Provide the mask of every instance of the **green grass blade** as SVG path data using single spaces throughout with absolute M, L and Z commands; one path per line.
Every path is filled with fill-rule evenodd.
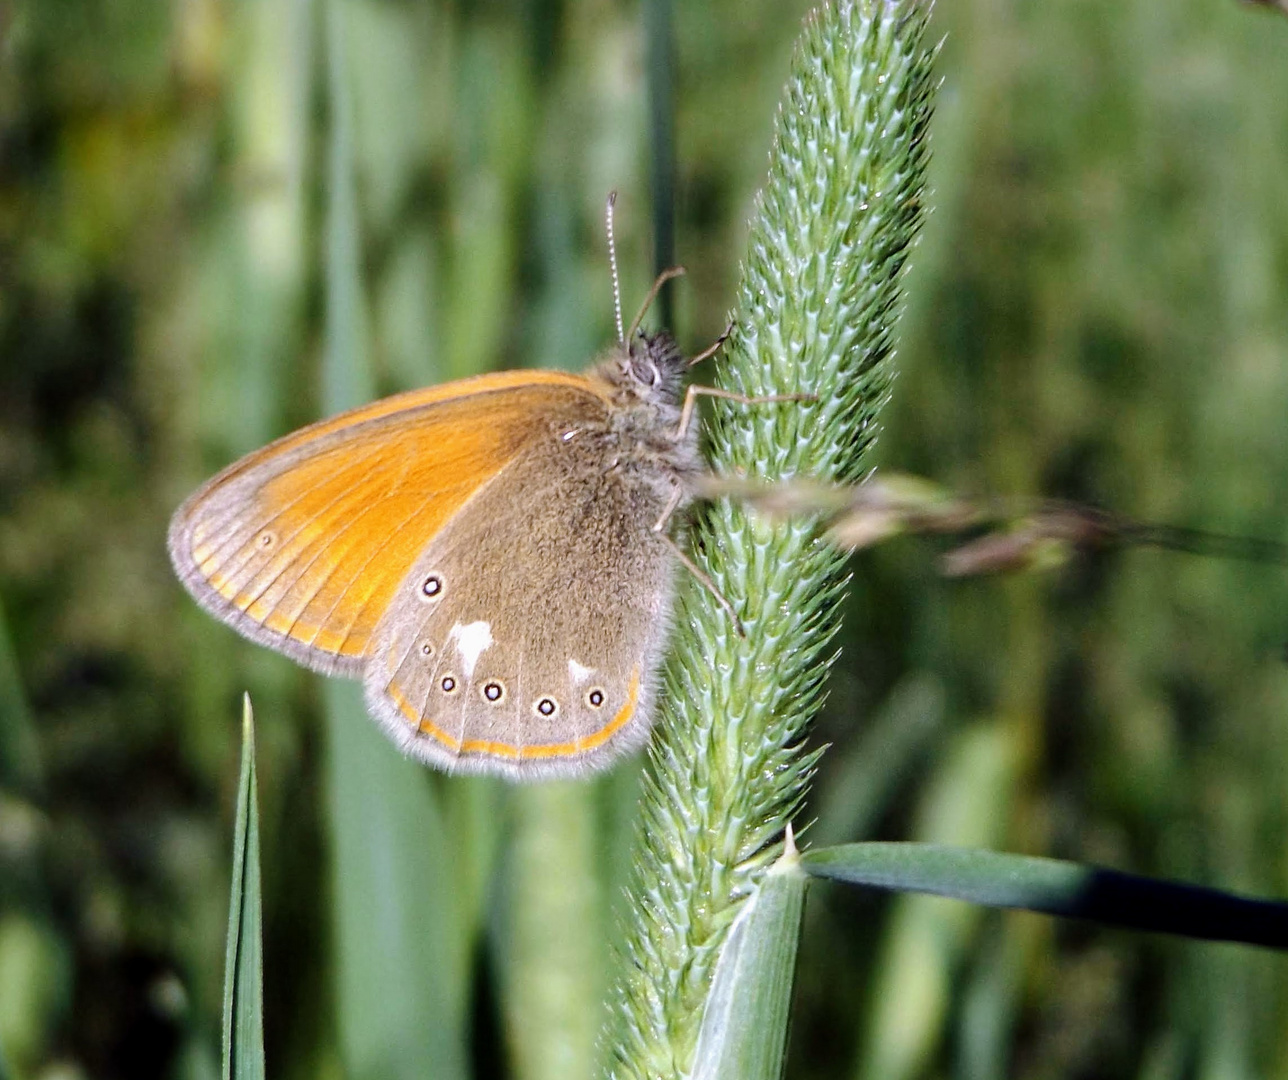
M 262 926 L 258 814 L 255 765 L 253 714 L 249 694 L 243 697 L 243 743 L 234 837 L 232 880 L 226 950 L 222 1050 L 222 1075 L 225 1080 L 263 1080 L 265 1074 L 263 1027 Z
M 734 922 L 716 966 L 698 1038 L 693 1077 L 697 1080 L 779 1080 L 785 1067 L 790 1008 L 808 877 L 800 871 L 798 853 L 789 837 L 787 850 L 763 877 L 753 897 L 744 905 Z
M 1045 930 L 1039 920 L 1016 920 L 994 917 L 986 921 L 960 996 L 961 1007 L 952 1024 L 960 1063 L 956 1075 L 984 1080 L 1012 1075 L 1011 1056 L 1022 1008 L 1025 974 L 1029 970 L 1036 943 Z
M 868 836 L 899 786 L 905 782 L 944 723 L 944 693 L 938 681 L 922 672 L 906 679 L 892 690 L 867 729 L 831 768 L 827 784 L 818 802 L 817 823 L 810 829 L 809 840 L 820 847 Z
M 452 891 L 456 876 L 449 869 L 447 831 L 424 768 L 398 755 L 366 715 L 358 685 L 333 679 L 326 684 L 329 725 L 329 774 L 336 946 L 337 1019 L 343 1057 L 352 1080 L 420 1080 L 425 1077 L 447 1080 L 465 1075 L 464 1023 L 471 941 L 461 940 L 464 921 Z
M 451 220 L 443 275 L 441 367 L 444 377 L 459 378 L 493 368 L 506 352 L 506 335 L 522 252 L 519 207 L 524 200 L 535 134 L 541 130 L 532 68 L 525 56 L 527 41 L 518 26 L 497 20 L 465 19 L 455 44 L 458 91 L 453 101 L 451 166 L 447 194 Z
M 525 785 L 513 794 L 515 811 L 508 949 L 502 950 L 509 985 L 505 1000 L 515 1076 L 522 1080 L 591 1080 L 596 1064 L 596 1036 L 602 1016 L 606 929 L 603 925 L 602 871 L 597 848 L 599 785 L 581 780 Z
M 998 908 L 1017 909 L 1099 922 L 1109 925 L 1210 940 L 1248 943 L 1276 949 L 1288 949 L 1288 903 L 1256 899 L 1219 890 L 1139 876 L 1103 868 L 1047 858 L 917 843 L 877 842 L 844 845 L 810 851 L 801 857 L 801 867 L 811 876 L 884 889 L 932 894 Z
M 947 904 L 929 897 L 908 895 L 893 903 L 878 951 L 854 1075 L 861 1080 L 914 1080 L 923 1075 L 946 1033 L 951 1009 L 952 989 L 973 944 L 985 911 L 968 905 Z M 940 748 L 938 765 L 921 790 L 911 827 L 916 838 L 924 842 L 983 850 L 1003 843 L 1015 798 L 1017 758 L 1005 721 L 982 720 L 959 730 Z
M 324 688 L 328 728 L 327 771 L 332 858 L 337 1020 L 341 1054 L 351 1080 L 416 1080 L 430 1076 L 446 1080 L 465 1075 L 464 1025 L 475 924 L 458 892 L 456 868 L 471 858 L 467 842 L 454 860 L 448 859 L 444 819 L 425 770 L 400 756 L 368 718 L 358 684 L 329 679 Z M 370 400 L 375 394 L 362 270 L 362 221 L 355 175 L 357 166 L 348 33 L 355 10 L 354 0 L 328 0 L 326 7 L 326 63 L 330 117 L 326 243 L 326 336 L 322 367 L 323 411 L 330 413 Z
M 331 123 L 327 150 L 326 295 L 325 339 L 322 372 L 323 411 L 329 414 L 367 402 L 375 396 L 375 384 L 367 349 L 367 311 L 363 292 L 360 214 L 356 187 L 352 97 L 346 49 L 347 0 L 328 0 L 326 7 L 326 64 Z
M 650 143 L 650 179 L 652 190 L 654 269 L 656 274 L 675 264 L 675 192 L 676 180 L 674 116 L 674 37 L 671 0 L 646 0 L 643 11 L 647 49 Z M 660 325 L 674 328 L 673 280 L 664 286 L 657 301 Z

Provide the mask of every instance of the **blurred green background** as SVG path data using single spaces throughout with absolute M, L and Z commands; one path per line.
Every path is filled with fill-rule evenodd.
M 369 730 L 353 700 L 201 615 L 172 578 L 163 546 L 167 515 L 212 470 L 343 400 L 510 365 L 580 367 L 613 333 L 601 209 L 615 190 L 626 307 L 646 289 L 653 268 L 650 85 L 674 100 L 676 255 L 690 270 L 675 294 L 675 330 L 693 352 L 723 327 L 790 51 L 807 0 L 611 3 L 600 0 L 137 0 L 23 0 L 0 7 L 0 1046 L 14 1078 L 215 1076 L 240 692 L 257 703 L 263 841 L 268 1059 L 273 1077 L 587 1075 L 625 859 L 638 761 L 597 782 L 518 792 L 405 767 L 382 741 L 369 756 L 343 742 Z M 895 392 L 877 457 L 969 493 L 1071 496 L 1151 521 L 1284 540 L 1288 521 L 1288 18 L 1235 0 L 943 0 L 933 18 L 943 46 L 928 225 L 913 259 Z M 906 539 L 854 558 L 854 598 L 819 740 L 832 743 L 815 791 L 813 839 L 916 838 L 1045 853 L 1264 894 L 1288 895 L 1288 589 L 1283 568 L 1138 550 L 1081 563 L 1053 577 L 944 581 L 933 543 Z M 788 1073 L 794 1077 L 1288 1077 L 1288 962 L 1273 955 L 820 887 L 811 895 Z M 361 858 L 390 863 L 421 903 L 390 918 Z M 580 976 L 550 989 L 535 940 Z M 552 1054 L 533 1050 L 566 1015 L 581 1016 Z M 571 861 L 558 902 L 530 884 Z M 404 956 L 396 971 L 363 959 Z

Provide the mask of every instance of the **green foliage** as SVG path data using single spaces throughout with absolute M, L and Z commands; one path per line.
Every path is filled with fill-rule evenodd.
M 358 687 L 339 682 L 327 696 L 330 744 L 328 768 L 335 962 L 334 979 L 340 1052 L 348 1075 L 357 1078 L 465 1077 L 465 1031 L 470 955 L 478 931 L 477 896 L 468 889 L 467 848 L 457 853 L 442 810 L 421 767 L 393 753 L 366 716 Z
M 602 200 L 620 191 L 618 227 L 627 302 L 649 282 L 651 83 L 669 62 L 676 164 L 675 257 L 690 269 L 674 291 L 675 327 L 692 352 L 718 334 L 737 284 L 789 52 L 811 0 L 649 3 L 647 24 L 632 5 L 340 0 L 351 111 L 347 267 L 329 261 L 336 92 L 325 0 L 169 3 L 16 0 L 0 18 L 0 601 L 12 666 L 0 656 L 0 1042 L 14 1080 L 64 1074 L 207 1078 L 218 1074 L 229 806 L 238 776 L 238 726 L 230 720 L 248 686 L 256 694 L 268 1055 L 284 1080 L 343 1075 L 342 1017 L 357 989 L 341 989 L 341 910 L 359 928 L 372 893 L 336 853 L 380 837 L 379 853 L 400 874 L 434 881 L 395 936 L 404 958 L 392 994 L 426 994 L 415 1007 L 425 1055 L 431 1039 L 472 1031 L 465 1066 L 481 1077 L 587 1060 L 584 1002 L 612 983 L 603 944 L 564 925 L 542 937 L 540 911 L 569 907 L 610 928 L 628 876 L 638 776 L 628 763 L 575 799 L 519 809 L 476 783 L 415 775 L 386 801 L 362 803 L 339 731 L 369 736 L 385 762 L 392 756 L 350 704 L 193 609 L 167 571 L 161 537 L 179 500 L 230 459 L 348 399 L 323 381 L 329 275 L 343 271 L 361 308 L 361 382 L 348 395 L 422 385 L 489 366 L 581 366 L 612 337 Z M 1044 4 L 940 3 L 931 15 L 938 95 L 928 202 L 933 208 L 911 264 L 887 426 L 869 459 L 969 497 L 1062 497 L 1102 504 L 1135 519 L 1282 539 L 1288 519 L 1288 24 L 1273 7 L 1234 0 L 1054 0 Z M 1281 659 L 1288 581 L 1267 568 L 1141 551 L 1076 562 L 1049 579 L 943 583 L 934 573 L 938 544 L 904 538 L 854 557 L 848 608 L 812 745 L 830 744 L 799 822 L 813 845 L 876 837 L 1001 847 L 1269 895 L 1288 895 L 1288 675 Z M 1288 981 L 1281 960 L 1255 951 L 1081 928 L 919 896 L 856 900 L 856 889 L 814 888 L 802 941 L 788 1075 L 1288 1075 Z M 432 1032 L 426 990 L 406 985 L 432 932 L 450 952 L 452 991 L 464 997 Z M 714 411 L 721 427 L 753 437 L 812 414 L 799 406 Z M 768 558 L 769 546 L 706 552 L 731 562 Z M 732 373 L 726 386 L 755 393 L 757 370 Z

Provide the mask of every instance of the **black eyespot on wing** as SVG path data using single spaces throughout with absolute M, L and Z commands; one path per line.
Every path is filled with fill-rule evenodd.
M 430 574 L 423 580 L 420 590 L 421 596 L 426 599 L 436 599 L 441 595 L 444 587 L 442 577 L 436 574 Z
M 444 693 L 454 693 L 457 689 L 458 684 L 454 676 L 449 674 L 444 676 L 440 682 L 440 687 Z
M 419 651 L 422 656 L 426 658 L 432 657 L 435 651 L 434 647 L 430 641 L 423 641 L 419 647 Z
M 605 699 L 605 695 L 602 689 L 597 687 L 590 689 L 586 695 L 586 701 L 589 706 L 597 709 L 603 706 Z
M 495 704 L 504 700 L 505 694 L 505 689 L 503 684 L 496 680 L 490 680 L 481 687 L 480 692 L 485 701 Z
M 544 696 L 536 701 L 534 705 L 534 709 L 540 716 L 548 718 L 554 715 L 558 710 L 558 705 L 555 699 L 548 696 Z

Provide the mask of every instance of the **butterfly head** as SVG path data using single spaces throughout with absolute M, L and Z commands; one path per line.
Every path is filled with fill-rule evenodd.
M 668 332 L 649 333 L 640 330 L 626 345 L 617 351 L 615 377 L 613 381 L 643 401 L 674 404 L 681 400 L 687 361 Z

